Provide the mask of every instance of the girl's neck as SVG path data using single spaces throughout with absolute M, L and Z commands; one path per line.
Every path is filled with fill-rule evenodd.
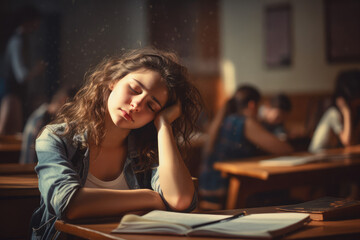
M 256 119 L 257 115 L 256 117 L 256 113 L 253 109 L 245 108 L 244 110 L 243 108 L 242 115 L 248 118 L 251 118 Z
M 110 148 L 120 147 L 126 145 L 127 143 L 127 138 L 130 132 L 130 131 L 115 129 L 106 129 L 106 133 L 103 140 L 101 144 L 101 147 Z
M 115 135 L 110 132 L 107 132 L 105 135 L 105 136 L 101 143 L 100 147 L 103 148 L 114 148 L 121 147 L 127 144 L 127 138 L 128 134 L 124 135 Z
M 105 135 L 100 147 L 105 148 L 113 148 L 125 146 L 127 142 L 127 138 L 131 130 L 127 129 L 121 129 L 114 125 L 109 116 L 107 116 L 107 118 L 105 122 Z

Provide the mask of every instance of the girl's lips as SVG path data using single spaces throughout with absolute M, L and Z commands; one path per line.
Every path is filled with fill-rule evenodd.
M 121 108 L 121 111 L 123 114 L 126 120 L 134 122 L 132 121 L 134 121 L 130 115 L 123 110 Z

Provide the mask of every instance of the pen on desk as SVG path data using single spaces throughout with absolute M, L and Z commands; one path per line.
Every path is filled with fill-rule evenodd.
M 221 219 L 208 222 L 198 224 L 191 226 L 192 229 L 200 227 L 209 225 L 217 223 L 226 222 L 246 215 L 246 211 L 243 211 L 243 212 L 236 214 L 226 218 Z

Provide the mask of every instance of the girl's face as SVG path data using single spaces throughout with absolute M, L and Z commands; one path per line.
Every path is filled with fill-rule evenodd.
M 273 124 L 273 125 L 277 124 L 281 124 L 284 121 L 285 117 L 285 112 L 278 108 L 277 108 L 272 107 L 268 109 L 265 116 L 266 120 L 269 124 Z
M 130 73 L 120 80 L 109 86 L 111 92 L 108 99 L 108 112 L 111 120 L 118 128 L 133 129 L 140 128 L 153 120 L 156 114 L 163 108 L 167 101 L 168 97 L 168 90 L 164 80 L 163 80 L 158 72 L 142 68 L 134 72 Z

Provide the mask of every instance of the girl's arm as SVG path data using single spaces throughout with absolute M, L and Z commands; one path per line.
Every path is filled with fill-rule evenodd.
M 98 188 L 79 188 L 71 200 L 66 211 L 66 217 L 69 219 L 77 219 L 90 217 L 109 216 L 114 216 L 123 214 L 127 212 L 142 211 L 157 209 L 165 210 L 165 206 L 160 196 L 157 192 L 147 189 L 125 190 L 97 189 Z
M 256 120 L 251 118 L 247 118 L 245 122 L 245 136 L 249 141 L 258 146 L 262 149 L 269 153 L 276 154 L 288 154 L 292 152 L 293 148 L 287 143 L 283 141 L 281 141 L 274 135 L 269 132 L 259 124 Z
M 171 124 L 174 120 L 180 116 L 181 112 L 181 105 L 179 101 L 178 103 L 161 111 L 157 116 L 154 121 L 156 127 L 158 132 L 158 141 L 159 163 L 158 169 L 159 173 L 160 184 L 164 197 L 171 208 L 179 211 L 187 209 L 190 205 L 193 199 L 195 191 L 191 176 L 181 156 L 176 144 L 173 134 Z
M 78 174 L 71 163 L 68 159 L 68 155 L 72 155 L 75 150 L 68 145 L 69 154 L 65 151 L 66 145 L 60 137 L 53 133 L 57 129 L 45 128 L 36 141 L 36 150 L 38 158 L 38 163 L 35 169 L 39 178 L 39 189 L 44 203 L 49 212 L 59 218 L 65 218 L 74 219 L 92 217 L 114 216 L 135 211 L 143 211 L 157 209 L 165 210 L 166 208 L 158 192 L 147 189 L 129 190 L 117 190 L 86 188 L 82 188 Z
M 340 97 L 336 99 L 336 103 L 343 117 L 343 128 L 339 135 L 340 140 L 344 146 L 348 146 L 350 145 L 351 137 L 351 131 L 352 127 L 351 120 L 351 113 L 349 107 L 346 103 L 344 99 Z

